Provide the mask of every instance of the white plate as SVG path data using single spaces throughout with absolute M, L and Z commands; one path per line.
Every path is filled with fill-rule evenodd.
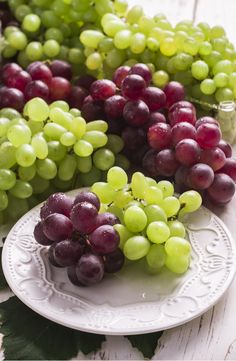
M 37 244 L 33 237 L 34 226 L 38 220 L 40 206 L 36 206 L 16 223 L 9 233 L 4 245 L 2 257 L 3 270 L 8 283 L 15 294 L 28 306 L 41 315 L 51 320 L 68 327 L 88 332 L 113 335 L 142 334 L 166 329 L 185 323 L 202 314 L 216 303 L 228 288 L 233 279 L 236 269 L 236 255 L 234 241 L 222 221 L 215 215 L 204 207 L 194 214 L 189 216 L 186 222 L 188 232 L 188 236 L 193 248 L 191 266 L 187 273 L 181 276 L 176 275 L 165 269 L 158 275 L 147 275 L 141 263 L 130 264 L 117 274 L 108 276 L 99 284 L 89 287 L 80 288 L 73 285 L 68 281 L 66 270 L 53 267 L 48 263 L 46 248 Z M 71 196 L 79 191 L 72 191 Z

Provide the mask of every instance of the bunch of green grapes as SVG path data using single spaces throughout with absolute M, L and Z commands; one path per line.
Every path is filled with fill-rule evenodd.
M 49 105 L 40 98 L 34 98 L 26 103 L 23 114 L 11 108 L 5 108 L 0 111 L 0 224 L 3 223 L 3 217 L 7 221 L 16 219 L 23 214 L 31 207 L 48 197 L 52 193 L 59 190 L 67 190 L 84 186 L 89 186 L 103 178 L 109 168 L 116 164 L 127 170 L 129 166 L 129 162 L 123 155 L 119 154 L 123 147 L 123 140 L 115 134 L 106 134 L 108 126 L 104 120 L 98 120 L 88 123 L 80 116 L 80 111 L 74 108 L 70 109 L 66 101 L 56 101 Z
M 44 0 L 33 0 L 29 1 L 21 0 L 9 0 L 8 3 L 11 11 L 17 21 L 21 23 L 21 28 L 11 25 L 4 28 L 5 44 L 2 54 L 4 58 L 12 58 L 18 54 L 17 60 L 20 65 L 25 67 L 32 61 L 56 58 L 66 60 L 75 65 L 76 70 L 79 64 L 82 68 L 85 58 L 83 51 L 83 47 L 79 39 L 79 35 L 83 26 L 100 27 L 100 20 L 103 15 L 108 12 L 114 12 L 118 8 L 125 12 L 127 7 L 127 0 L 115 0 L 114 2 L 109 0 L 56 0 L 52 1 Z
M 102 30 L 86 29 L 80 34 L 80 39 L 85 48 L 86 62 L 88 69 L 93 70 L 102 68 L 108 76 L 118 67 L 123 64 L 130 65 L 140 62 L 149 64 L 153 72 L 153 83 L 159 87 L 164 87 L 170 79 L 178 81 L 185 85 L 190 96 L 207 101 L 211 103 L 235 99 L 236 95 L 236 53 L 233 45 L 226 36 L 224 29 L 220 26 L 211 27 L 206 23 L 201 23 L 194 25 L 192 21 L 181 21 L 174 27 L 163 14 L 158 14 L 153 17 L 146 16 L 141 6 L 137 5 L 128 10 L 124 18 L 118 13 L 108 13 L 103 16 L 101 22 Z
M 122 168 L 115 166 L 110 169 L 107 174 L 107 182 L 96 182 L 90 189 L 96 193 L 102 203 L 101 208 L 101 212 L 109 212 L 113 213 L 120 219 L 121 223 L 114 226 L 120 236 L 120 246 L 128 260 L 135 261 L 144 258 L 149 271 L 153 273 L 159 272 L 162 267 L 165 266 L 172 271 L 180 274 L 186 272 L 190 264 L 191 244 L 185 239 L 186 233 L 184 225 L 180 220 L 185 214 L 196 211 L 201 206 L 202 200 L 200 194 L 195 191 L 186 191 L 179 198 L 174 195 L 174 188 L 171 182 L 165 180 L 157 182 L 153 179 L 145 176 L 140 172 L 135 172 L 132 176 L 130 184 L 128 184 L 128 178 L 126 173 Z

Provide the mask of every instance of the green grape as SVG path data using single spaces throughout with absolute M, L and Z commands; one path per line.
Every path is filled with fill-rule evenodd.
M 218 73 L 224 73 L 230 75 L 233 71 L 232 62 L 229 60 L 225 59 L 218 62 L 214 65 L 213 70 L 212 70 L 214 75 L 216 75 Z
M 143 15 L 139 20 L 138 24 L 140 31 L 147 35 L 150 33 L 153 28 L 155 28 L 156 24 L 153 18 L 148 16 Z
M 136 206 L 142 209 L 144 209 L 144 207 L 142 203 L 138 201 L 133 199 L 133 196 L 132 199 L 124 208 L 127 209 L 132 206 Z
M 223 37 L 225 35 L 225 31 L 222 26 L 213 26 L 210 31 L 210 39 L 213 39 Z
M 6 192 L 2 190 L 0 190 L 0 211 L 1 211 L 5 210 L 8 206 L 8 196 Z
M 66 101 L 60 100 L 59 100 L 52 102 L 49 106 L 49 110 L 51 111 L 54 108 L 58 108 L 64 111 L 65 112 L 69 112 L 70 109 L 68 103 Z M 50 112 L 50 116 L 51 116 L 51 112 Z
M 39 29 L 41 22 L 40 17 L 34 14 L 27 14 L 24 18 L 22 24 L 23 29 L 29 32 L 35 32 Z
M 23 144 L 28 143 L 30 142 L 31 138 L 31 131 L 29 127 L 24 125 L 13 125 L 8 128 L 7 135 L 8 140 L 16 147 L 18 147 Z
M 117 166 L 125 170 L 126 172 L 130 167 L 130 163 L 128 159 L 122 154 L 117 154 L 115 160 L 115 166 Z
M 31 144 L 34 150 L 35 154 L 37 158 L 42 159 L 46 158 L 48 155 L 49 150 L 48 149 L 48 145 L 46 141 L 43 136 L 43 133 L 37 133 L 32 137 Z
M 233 88 L 233 90 L 236 86 L 236 72 L 232 72 L 234 73 L 231 73 L 229 77 L 229 81 L 227 82 L 229 82 L 229 86 Z M 227 85 L 226 83 L 225 85 Z
M 60 108 L 54 107 L 50 110 L 50 112 L 49 116 L 51 121 L 58 124 L 67 129 L 70 129 L 72 125 L 73 120 L 73 116 L 70 113 L 66 112 Z
M 198 52 L 199 48 L 199 44 L 196 42 L 194 38 L 190 37 L 188 37 L 185 41 L 183 45 L 183 51 L 193 56 L 195 56 Z
M 62 181 L 57 175 L 52 181 L 52 183 L 55 187 L 61 191 L 66 191 L 71 189 L 72 187 L 73 177 L 71 180 L 67 181 Z
M 168 181 L 164 180 L 163 181 L 159 181 L 157 184 L 157 187 L 162 190 L 163 196 L 164 198 L 172 196 L 174 193 L 174 187 L 172 183 Z
M 168 222 L 168 226 L 170 231 L 170 237 L 174 237 L 173 236 L 184 238 L 186 234 L 186 231 L 184 226 L 180 221 L 176 220 L 173 220 Z
M 44 125 L 44 122 L 36 122 L 32 120 L 28 120 L 27 123 L 27 124 L 29 127 L 31 131 L 32 135 L 36 135 L 38 133 L 42 133 Z
M 82 117 L 78 116 L 78 117 L 73 118 L 73 120 L 70 124 L 69 130 L 79 139 L 85 134 L 86 130 L 86 122 Z
M 7 131 L 8 128 L 10 124 L 10 120 L 7 118 L 0 117 L 0 137 L 2 137 L 6 135 Z
M 160 50 L 162 54 L 169 57 L 174 55 L 177 51 L 177 46 L 174 39 L 170 37 L 163 39 L 160 44 Z
M 106 53 L 115 48 L 114 47 L 113 39 L 108 37 L 106 37 L 102 39 L 99 43 L 98 49 L 100 53 Z
M 124 143 L 123 139 L 119 136 L 115 134 L 109 134 L 107 135 L 108 139 L 106 146 L 109 149 L 114 153 L 116 154 L 121 152 L 124 147 Z M 90 124 L 89 122 L 88 124 Z
M 191 252 L 191 246 L 189 242 L 185 239 L 181 237 L 172 236 L 166 241 L 165 245 L 165 249 L 166 253 L 170 256 L 174 256 L 178 257 L 179 256 L 189 256 Z
M 214 93 L 216 89 L 216 86 L 214 80 L 208 78 L 208 79 L 203 80 L 200 85 L 200 88 L 203 94 L 210 95 Z
M 107 180 L 108 184 L 112 186 L 114 189 L 118 190 L 123 188 L 127 185 L 128 179 L 128 177 L 126 173 L 122 168 L 115 166 L 108 170 L 107 176 Z
M 134 197 L 139 199 L 143 199 L 144 197 L 144 193 L 148 185 L 147 186 L 147 181 L 144 175 L 140 172 L 134 172 L 131 179 L 131 187 Z
M 155 221 L 150 223 L 149 224 L 146 231 L 146 232 L 148 239 L 154 243 L 162 243 L 166 242 L 170 235 L 170 231 L 168 226 L 165 222 L 159 221 Z
M 14 186 L 9 190 L 10 194 L 17 198 L 21 199 L 25 199 L 30 197 L 32 194 L 33 193 L 33 189 L 30 183 L 20 180 L 16 180 L 16 182 Z
M 14 57 L 17 53 L 17 50 L 12 47 L 11 46 L 7 44 L 8 45 L 5 45 L 3 49 L 2 54 L 4 58 L 10 58 Z
M 119 219 L 121 223 L 124 223 L 124 219 L 123 210 L 117 207 L 115 206 L 117 205 L 112 204 L 107 207 L 107 212 L 109 212 L 113 214 Z
M 19 165 L 24 167 L 28 167 L 34 164 L 34 163 L 36 159 L 36 153 L 32 145 L 27 144 L 23 144 L 17 148 L 16 153 L 16 160 Z
M 131 24 L 133 24 L 138 23 L 139 19 L 143 16 L 143 8 L 141 6 L 137 5 L 136 5 L 129 9 L 129 10 L 126 16 L 127 22 Z
M 193 57 L 191 55 L 184 53 L 180 52 L 182 53 L 177 54 L 173 59 L 174 63 L 174 68 L 175 66 L 176 70 L 183 71 L 190 69 L 191 66 L 193 62 Z
M 60 139 L 60 141 L 63 145 L 68 147 L 74 145 L 77 139 L 75 135 L 71 132 L 67 132 L 63 133 Z
M 104 37 L 104 34 L 101 32 L 97 30 L 85 30 L 81 33 L 80 38 L 81 43 L 84 45 L 84 46 L 96 49 L 98 46 L 100 42 Z
M 54 161 L 48 158 L 45 159 L 36 161 L 36 166 L 37 174 L 42 178 L 48 180 L 55 178 L 55 177 L 57 173 L 57 167 Z
M 3 30 L 3 34 L 6 39 L 10 34 L 11 33 L 17 31 L 19 31 L 19 28 L 15 26 L 8 26 Z
M 73 117 L 79 117 L 81 115 L 81 111 L 79 109 L 75 108 L 71 108 L 69 112 Z
M 78 170 L 82 173 L 88 173 L 92 168 L 92 160 L 91 156 L 87 156 L 89 157 L 78 157 L 77 160 L 77 166 Z
M 123 250 L 125 257 L 129 259 L 130 260 L 136 260 L 140 259 L 144 257 L 148 254 L 150 247 L 150 243 L 147 238 L 146 238 L 142 236 L 133 236 L 126 241 L 124 245 Z
M 25 50 L 27 56 L 30 61 L 34 61 L 39 60 L 43 57 L 43 47 L 41 43 L 39 42 L 33 41 L 29 43 L 28 44 Z
M 150 33 L 149 32 L 149 37 L 151 37 L 158 41 L 159 43 L 163 40 L 165 36 L 164 37 L 164 32 L 161 28 L 157 27 L 154 27 Z
M 157 187 L 157 183 L 154 179 L 149 177 L 145 177 L 148 185 L 149 186 L 153 187 L 153 186 Z
M 200 207 L 202 203 L 202 199 L 199 193 L 193 190 L 189 191 L 187 191 L 181 194 L 179 198 L 179 199 L 181 206 L 180 215 L 187 213 L 193 212 L 200 208 Z
M 71 64 L 81 64 L 85 59 L 84 55 L 81 49 L 74 48 L 70 48 L 72 49 L 69 49 L 68 59 Z
M 17 5 L 13 7 L 15 14 L 16 19 L 20 22 L 22 22 L 25 16 L 31 13 L 32 12 L 31 8 L 28 5 L 22 4 L 21 3 L 18 7 Z
M 115 12 L 121 15 L 125 15 L 126 12 L 128 7 L 128 3 L 127 0 L 115 0 L 114 2 L 114 6 Z
M 188 37 L 188 36 L 187 32 L 186 32 L 182 30 L 178 30 L 176 31 L 174 36 L 177 47 L 177 48 L 181 50 L 183 47 L 183 45 L 185 41 Z
M 58 174 L 59 179 L 66 181 L 71 180 L 74 175 L 77 167 L 77 163 L 76 159 L 74 155 L 66 155 L 66 156 L 61 162 L 59 165 Z
M 229 88 L 223 87 L 225 88 L 221 88 L 217 90 L 215 95 L 217 102 L 227 101 L 232 100 L 234 100 L 234 95 L 233 91 Z
M 3 191 L 11 189 L 15 184 L 16 182 L 16 177 L 15 173 L 11 170 L 5 169 L 0 169 L 0 190 Z
M 15 155 L 16 151 L 15 147 L 9 142 L 6 141 L 1 144 L 0 145 L 0 169 L 3 168 L 9 169 L 10 168 L 16 163 L 16 159 Z
M 51 57 L 55 57 L 59 54 L 60 50 L 60 44 L 55 40 L 51 39 L 46 41 L 45 42 L 43 46 L 43 51 L 46 56 Z
M 0 114 L 4 119 L 4 117 L 9 119 L 10 120 L 14 119 L 21 118 L 21 114 L 16 110 L 12 108 L 3 108 L 0 110 Z
M 149 267 L 151 267 L 151 269 L 158 270 L 164 266 L 165 264 L 166 254 L 164 246 L 160 244 L 152 244 L 146 256 L 146 260 Z
M 54 123 L 47 123 L 44 127 L 44 134 L 50 138 L 50 139 L 55 140 L 59 140 L 62 135 L 62 134 L 66 132 L 66 128 L 65 128 L 58 124 Z
M 93 185 L 94 183 L 98 182 L 101 178 L 101 171 L 95 167 L 92 167 L 90 171 L 86 173 L 80 173 L 79 178 L 79 179 L 84 187 L 85 186 L 89 187 Z
M 147 221 L 147 217 L 145 213 L 140 207 L 136 206 L 131 206 L 125 210 L 124 216 L 124 220 L 125 224 L 129 231 L 136 233 L 141 232 L 146 227 Z
M 143 197 L 147 204 L 160 204 L 162 202 L 163 196 L 162 191 L 160 189 L 155 186 L 147 186 L 147 187 L 144 192 L 144 196 Z
M 210 54 L 203 57 L 204 61 L 210 66 L 208 67 L 214 67 L 214 65 L 218 63 L 218 62 L 222 60 L 222 55 L 218 52 L 214 50 L 210 53 Z
M 229 80 L 229 76 L 226 74 L 222 72 L 220 72 L 216 74 L 213 79 L 216 87 L 219 88 L 227 86 Z
M 106 65 L 112 69 L 115 69 L 121 65 L 122 65 L 126 58 L 126 54 L 124 50 L 122 50 L 114 48 L 115 49 L 113 49 L 107 53 L 106 60 L 105 58 Z
M 153 82 L 155 86 L 163 88 L 161 87 L 164 87 L 169 81 L 169 77 L 168 73 L 163 70 L 159 70 L 155 72 L 152 77 Z
M 130 205 L 133 200 L 131 193 L 125 190 L 120 190 L 116 192 L 114 198 L 114 205 L 119 208 L 126 208 Z
M 113 153 L 108 149 L 104 148 L 96 151 L 93 155 L 93 162 L 96 167 L 101 170 L 105 170 L 104 171 L 109 169 L 114 165 L 115 161 L 115 157 Z
M 102 65 L 103 60 L 102 59 L 101 55 L 97 52 L 94 52 L 87 57 L 86 61 L 86 65 L 89 70 L 95 70 L 99 69 Z
M 164 211 L 160 206 L 156 205 L 149 205 L 144 207 L 144 211 L 147 217 L 147 224 L 149 224 L 156 221 L 159 221 L 167 223 L 167 217 L 165 212 Z
M 8 42 L 10 46 L 14 49 L 19 50 L 23 50 L 26 46 L 28 41 L 26 36 L 23 32 L 19 31 L 15 31 L 11 33 L 10 33 L 7 39 Z
M 73 148 L 75 154 L 81 157 L 86 157 L 90 156 L 93 152 L 93 148 L 92 144 L 84 140 L 80 140 L 76 142 Z
M 166 267 L 171 271 L 178 274 L 181 274 L 186 272 L 189 266 L 190 262 L 190 258 L 185 256 L 178 257 L 178 258 L 168 255 L 167 256 L 165 262 Z
M 61 22 L 60 18 L 53 12 L 55 11 L 50 10 L 46 10 L 42 12 L 41 18 L 42 24 L 47 28 L 55 27 L 56 28 L 60 28 Z
M 28 167 L 23 167 L 21 165 L 18 169 L 18 174 L 20 179 L 27 182 L 33 179 L 36 174 L 36 167 L 34 164 Z
M 146 41 L 146 45 L 147 47 L 150 51 L 155 52 L 158 50 L 159 50 L 160 46 L 160 42 L 156 39 L 153 37 L 148 37 Z
M 127 28 L 127 24 L 120 19 L 118 17 L 116 20 L 112 20 L 108 22 L 105 23 L 103 29 L 106 34 L 111 37 L 114 37 L 119 31 L 124 30 Z
M 7 215 L 7 219 L 14 220 L 14 221 L 18 219 L 22 216 L 29 210 L 29 206 L 27 200 L 25 199 L 21 199 L 17 198 L 10 194 L 8 196 L 9 203 L 8 201 Z
M 51 40 L 51 39 L 55 40 L 60 44 L 62 43 L 63 39 L 63 34 L 61 30 L 57 28 L 52 27 L 52 28 L 47 29 L 45 33 L 45 39 L 47 40 Z
M 210 42 L 206 41 L 202 42 L 199 46 L 199 54 L 203 56 L 206 56 L 211 54 L 212 50 L 212 46 Z
M 120 238 L 120 242 L 119 246 L 122 250 L 123 249 L 125 244 L 127 240 L 133 236 L 133 232 L 132 234 L 124 225 L 120 224 L 116 224 L 113 226 L 115 230 L 119 233 Z
M 115 34 L 114 41 L 114 45 L 115 45 L 117 49 L 126 49 L 130 47 L 132 39 L 132 33 L 130 30 L 126 29 L 119 31 Z
M 26 106 L 27 108 L 27 114 L 31 120 L 38 122 L 41 122 L 46 121 L 49 115 L 49 108 L 46 102 L 42 99 L 38 97 L 36 97 L 27 102 Z
M 208 75 L 209 71 L 209 67 L 208 67 L 207 63 L 201 60 L 196 60 L 192 65 L 191 70 L 193 77 L 197 79 L 197 80 L 201 80 L 205 79 Z
M 84 134 L 82 139 L 85 141 L 90 143 L 93 147 L 93 148 L 97 148 L 102 147 L 107 144 L 107 135 L 100 131 L 92 130 L 94 131 L 89 131 Z
M 210 27 L 207 23 L 203 22 L 201 22 L 196 26 L 201 29 L 207 38 L 209 37 L 210 31 Z
M 145 50 L 146 44 L 146 39 L 145 35 L 139 32 L 133 34 L 130 41 L 130 47 L 131 51 L 135 54 L 140 54 Z
M 50 185 L 49 180 L 44 179 L 40 177 L 40 176 L 36 174 L 34 178 L 30 181 L 30 183 L 33 189 L 33 193 L 36 194 L 40 194 L 44 192 L 49 186 Z
M 222 51 L 223 53 L 226 47 L 226 44 L 225 39 L 221 38 L 216 38 L 212 40 L 213 49 L 217 51 L 222 53 Z
M 92 121 L 86 124 L 86 131 L 91 131 L 95 130 L 96 131 L 100 131 L 105 133 L 108 129 L 108 125 L 107 122 L 106 122 L 102 120 L 94 120 L 96 121 Z
M 113 187 L 111 187 L 108 183 L 102 182 L 97 182 L 92 185 L 91 190 L 93 192 L 97 195 L 102 203 L 107 204 L 111 203 L 113 200 L 115 195 L 115 191 Z
M 167 197 L 162 201 L 161 206 L 165 212 L 167 216 L 167 217 L 171 217 L 176 215 L 178 212 L 180 208 L 180 204 L 179 200 L 175 197 L 174 196 L 170 196 L 168 197 Z

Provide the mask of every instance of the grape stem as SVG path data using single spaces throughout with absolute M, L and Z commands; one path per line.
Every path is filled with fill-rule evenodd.
M 190 97 L 186 97 L 187 100 L 194 103 L 204 106 L 210 109 L 215 110 L 217 111 L 219 108 L 220 107 L 216 104 L 213 104 L 206 102 Z

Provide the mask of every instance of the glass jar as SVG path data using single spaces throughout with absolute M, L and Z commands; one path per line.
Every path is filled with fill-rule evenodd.
M 234 101 L 224 101 L 220 103 L 218 107 L 218 112 L 216 118 L 218 121 L 220 125 L 222 133 L 223 139 L 230 143 L 231 144 L 235 142 L 236 138 L 236 105 Z

